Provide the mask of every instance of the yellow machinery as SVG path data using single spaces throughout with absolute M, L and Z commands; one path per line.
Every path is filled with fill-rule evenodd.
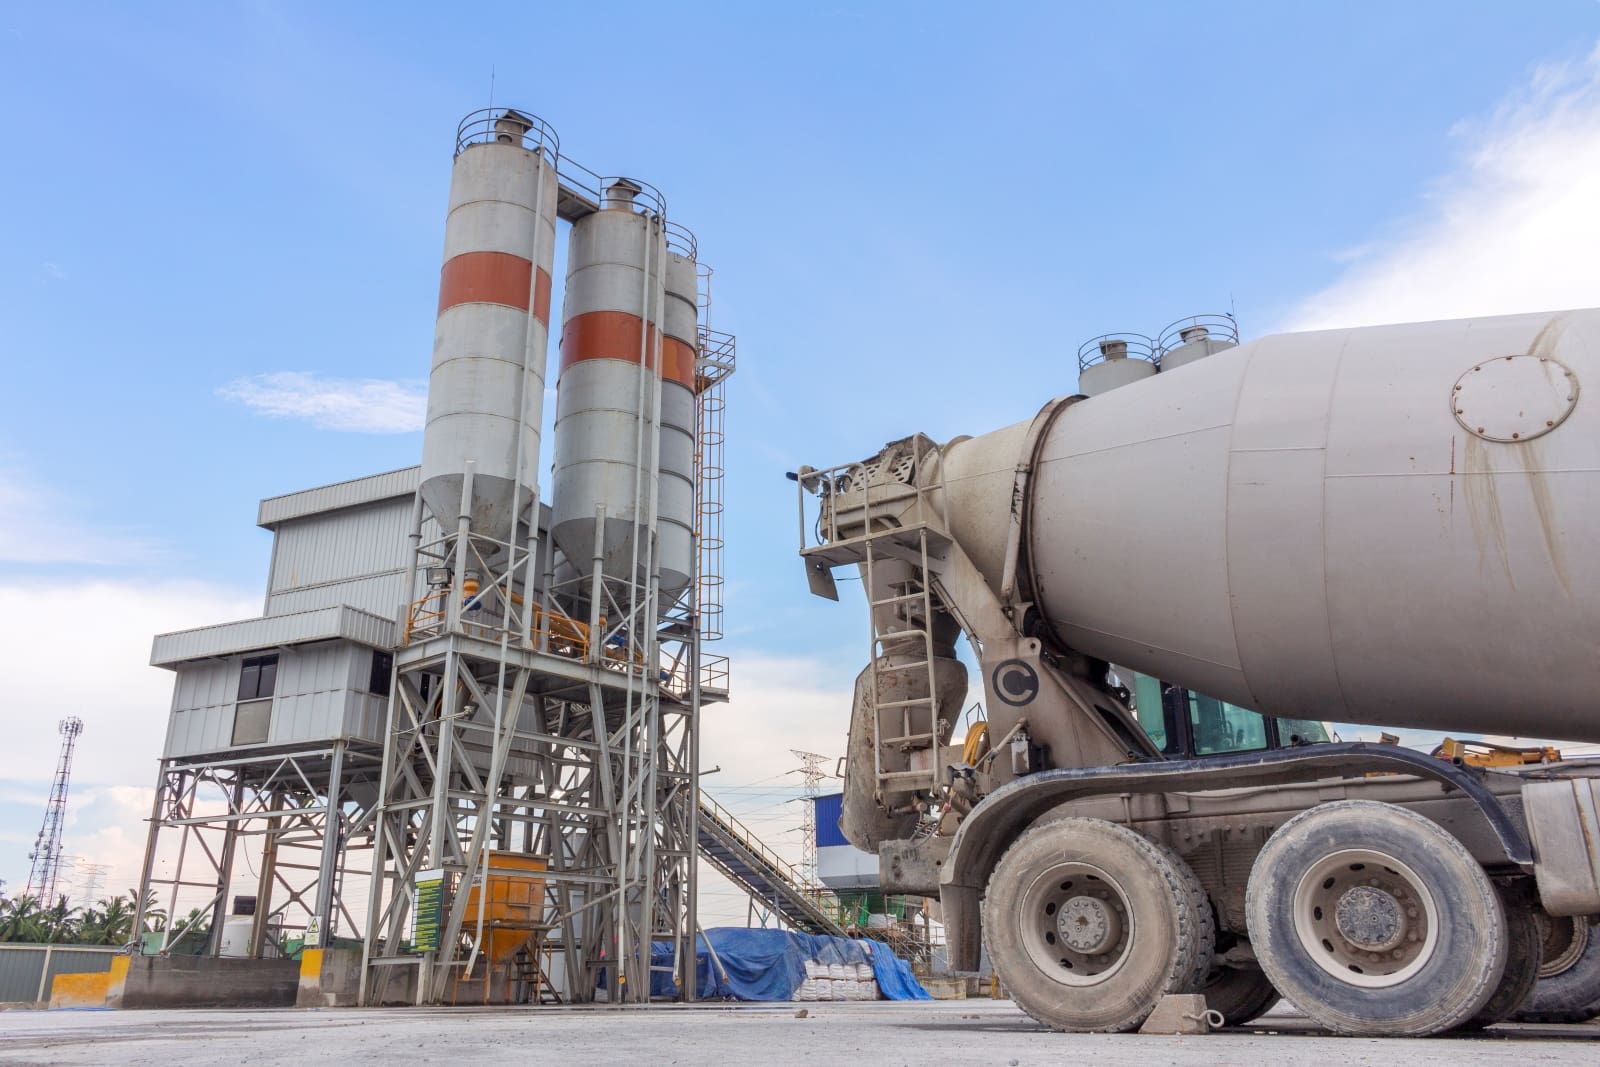
M 480 1003 L 538 1003 L 551 994 L 544 972 L 545 936 L 549 928 L 546 915 L 546 859 L 537 856 L 492 852 L 488 862 L 487 897 L 483 902 L 483 933 L 475 966 L 455 979 L 452 1001 L 462 1003 L 463 986 L 480 986 L 482 996 L 468 999 Z M 476 931 L 482 888 L 476 878 L 468 888 L 463 933 Z
M 1447 737 L 1433 751 L 1433 755 L 1460 764 L 1477 767 L 1510 767 L 1557 762 L 1562 760 L 1561 752 L 1553 746 L 1512 746 L 1481 740 L 1461 740 Z

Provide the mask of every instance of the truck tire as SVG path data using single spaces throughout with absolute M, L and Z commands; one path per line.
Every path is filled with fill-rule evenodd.
M 1551 917 L 1549 935 L 1544 943 L 1544 956 L 1538 979 L 1531 994 L 1514 1016 L 1517 1021 L 1543 1023 L 1581 1023 L 1600 1016 L 1600 930 L 1586 917 Z
M 1165 994 L 1198 992 L 1211 962 L 1214 932 L 1209 906 L 1192 873 L 1172 852 L 1130 829 L 1099 819 L 1071 818 L 1036 825 L 1022 834 L 999 861 L 989 880 L 982 911 L 985 942 L 997 975 L 1017 1005 L 1038 1021 L 1058 1030 L 1108 1032 L 1137 1029 Z
M 1203 990 L 1208 1008 L 1221 1013 L 1225 1026 L 1243 1026 L 1269 1011 L 1281 999 L 1279 993 L 1262 971 L 1253 967 L 1222 967 L 1215 970 Z
M 1506 920 L 1507 950 L 1506 964 L 1500 981 L 1487 1002 L 1460 1028 L 1466 1030 L 1481 1029 L 1506 1020 L 1526 1003 L 1538 980 L 1540 970 L 1543 930 L 1535 915 L 1536 906 L 1525 893 L 1501 893 L 1501 901 Z
M 1270 837 L 1252 867 L 1247 887 L 1246 912 L 1250 942 L 1264 971 L 1276 989 L 1312 1020 L 1337 1034 L 1368 1036 L 1425 1036 L 1460 1026 L 1485 1006 L 1500 981 L 1507 961 L 1506 922 L 1499 894 L 1475 859 L 1453 836 L 1431 821 L 1406 809 L 1370 801 L 1341 801 L 1316 806 L 1290 819 Z

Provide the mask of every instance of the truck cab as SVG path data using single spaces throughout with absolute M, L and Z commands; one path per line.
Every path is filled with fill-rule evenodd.
M 1334 740 L 1326 724 L 1316 720 L 1267 716 L 1247 708 L 1126 668 L 1115 668 L 1115 674 L 1126 692 L 1140 726 L 1166 758 L 1185 759 L 1258 751 L 1271 751 Z

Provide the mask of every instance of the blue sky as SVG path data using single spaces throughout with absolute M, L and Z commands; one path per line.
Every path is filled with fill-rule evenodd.
M 429 357 L 453 130 L 470 110 L 495 102 L 528 108 L 556 126 L 566 154 L 592 168 L 651 180 L 715 268 L 716 326 L 739 334 L 741 366 L 729 392 L 729 641 L 743 687 L 726 723 L 726 787 L 749 786 L 751 818 L 792 823 L 789 743 L 833 753 L 843 746 L 839 695 L 865 655 L 858 613 L 808 598 L 795 557 L 790 468 L 854 460 L 913 430 L 940 438 L 1009 424 L 1074 386 L 1077 344 L 1112 329 L 1152 332 L 1182 315 L 1233 308 L 1247 337 L 1287 327 L 1591 304 L 1600 122 L 1594 53 L 1600 6 L 1591 0 L 1453 3 L 607 5 L 603 17 L 577 5 L 12 4 L 0 18 L 0 203 L 0 350 L 8 399 L 0 425 L 0 611 L 35 675 L 3 713 L 18 757 L 0 776 L 0 878 L 22 882 L 62 713 L 85 716 L 80 847 L 124 859 L 142 831 L 124 824 L 153 777 L 169 677 L 142 665 L 151 633 L 258 611 L 270 538 L 251 524 L 260 497 L 416 463 L 421 443 L 414 426 Z M 72 651 L 73 626 L 91 627 L 92 656 Z

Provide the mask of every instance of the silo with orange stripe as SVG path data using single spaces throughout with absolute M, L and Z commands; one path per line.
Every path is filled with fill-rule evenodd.
M 558 193 L 557 144 L 553 131 L 538 118 L 509 109 L 471 114 L 461 125 L 452 175 L 423 452 L 421 492 L 428 509 L 447 528 L 453 527 L 461 510 L 464 466 L 472 460 L 471 528 L 476 535 L 510 542 L 516 535 L 516 519 L 528 514 L 536 495 Z
M 681 230 L 669 239 L 659 197 L 639 184 L 620 179 L 606 187 L 603 208 L 572 224 L 563 309 L 552 490 L 552 537 L 570 562 L 585 576 L 591 575 L 598 532 L 605 574 L 646 581 L 649 543 L 634 544 L 634 528 L 657 530 L 655 545 L 664 605 L 683 593 L 693 576 L 693 487 L 694 259 Z M 594 523 L 603 512 L 605 529 L 597 531 Z

